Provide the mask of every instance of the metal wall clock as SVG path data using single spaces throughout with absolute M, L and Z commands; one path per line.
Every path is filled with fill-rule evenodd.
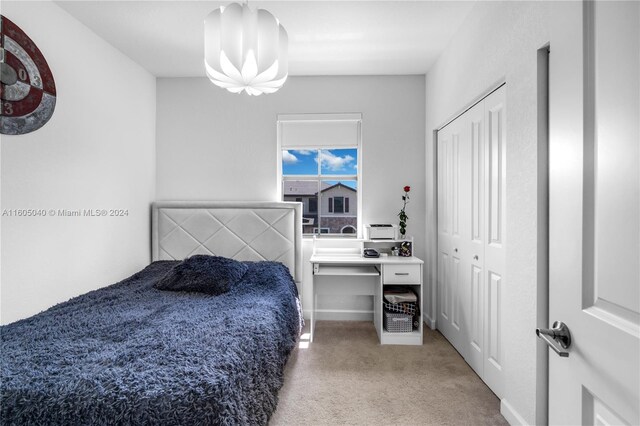
M 56 89 L 52 73 L 42 53 L 31 39 L 16 25 L 4 16 L 0 15 L 0 66 L 1 70 L 0 93 L 0 133 L 10 135 L 16 135 L 28 133 L 40 128 L 50 119 L 54 111 L 56 102 Z

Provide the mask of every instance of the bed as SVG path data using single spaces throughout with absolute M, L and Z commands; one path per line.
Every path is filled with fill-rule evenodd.
M 301 275 L 301 209 L 299 203 L 188 203 L 164 202 L 152 206 L 152 264 L 119 283 L 77 297 L 32 317 L 1 327 L 0 366 L 0 424 L 152 424 L 175 425 L 220 424 L 266 424 L 277 405 L 277 394 L 282 385 L 284 367 L 300 333 L 301 315 L 296 285 Z M 195 259 L 197 255 L 221 256 L 242 265 L 244 273 L 224 294 L 215 295 L 193 292 L 157 290 L 155 286 L 187 258 Z

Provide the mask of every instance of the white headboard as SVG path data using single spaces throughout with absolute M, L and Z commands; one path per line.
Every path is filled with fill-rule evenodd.
M 253 261 L 268 260 L 279 261 L 287 266 L 296 282 L 302 282 L 302 204 L 295 202 L 193 202 L 165 201 L 152 204 L 152 260 L 180 260 L 196 254 L 218 255 L 239 260 L 249 260 Z

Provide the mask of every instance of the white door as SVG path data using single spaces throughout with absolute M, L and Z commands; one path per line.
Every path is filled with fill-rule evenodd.
M 506 124 L 505 85 L 486 97 L 438 132 L 438 272 L 438 328 L 478 374 L 500 398 L 503 390 L 502 305 L 505 271 L 506 191 Z
M 467 239 L 464 233 L 468 227 L 465 219 L 468 208 L 468 167 L 464 167 L 468 161 L 468 147 L 463 134 L 465 129 L 459 118 L 438 132 L 438 204 L 439 208 L 438 221 L 439 236 L 438 245 L 438 327 L 445 336 L 460 353 L 465 357 L 465 342 L 463 321 L 463 294 L 465 273 L 467 269 L 463 266 L 462 247 Z
M 451 334 L 450 327 L 451 318 L 450 303 L 451 298 L 450 279 L 450 268 L 452 247 L 451 242 L 451 216 L 450 212 L 452 203 L 450 170 L 451 166 L 451 132 L 444 129 L 437 134 L 437 184 L 438 220 L 437 224 L 438 230 L 437 259 L 437 326 L 446 338 Z
M 640 424 L 640 130 L 640 2 L 559 2 L 554 8 L 550 52 L 550 310 L 550 321 L 563 321 L 573 336 L 567 359 L 549 352 L 549 420 L 551 424 Z
M 484 261 L 484 250 L 486 239 L 485 209 L 486 179 L 485 171 L 486 165 L 485 127 L 484 121 L 484 102 L 480 102 L 467 112 L 468 118 L 467 125 L 470 130 L 470 199 L 471 205 L 469 210 L 470 218 L 470 233 L 468 247 L 464 247 L 469 264 L 466 297 L 468 309 L 466 315 L 468 347 L 466 356 L 466 360 L 480 377 L 484 377 L 485 347 L 486 283 Z
M 483 379 L 499 398 L 503 395 L 503 368 L 504 358 L 502 340 L 502 302 L 505 283 L 506 231 L 506 113 L 506 87 L 504 86 L 488 96 L 484 101 L 484 151 L 485 183 L 484 212 L 485 233 L 484 260 L 481 252 L 473 253 L 472 259 L 479 265 L 484 265 L 484 286 L 485 290 L 484 301 L 485 312 L 484 319 L 484 338 Z

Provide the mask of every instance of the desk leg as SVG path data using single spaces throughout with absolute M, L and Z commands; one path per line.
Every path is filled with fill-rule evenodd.
M 313 342 L 314 333 L 315 325 L 315 319 L 316 303 L 317 297 L 315 293 L 315 277 L 313 277 L 312 280 L 312 306 L 310 316 L 311 320 L 310 329 L 310 342 Z

